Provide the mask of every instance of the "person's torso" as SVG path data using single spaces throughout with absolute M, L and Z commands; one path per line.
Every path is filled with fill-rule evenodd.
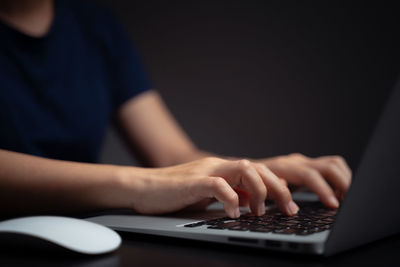
M 45 37 L 35 38 L 27 36 L 4 24 L 0 24 L 0 59 L 0 148 L 47 157 L 68 160 L 93 162 L 97 160 L 97 155 L 113 109 L 111 102 L 106 58 L 103 51 L 104 47 L 96 36 L 90 33 L 90 26 L 86 25 L 78 16 L 62 5 L 56 5 L 54 21 L 50 31 Z

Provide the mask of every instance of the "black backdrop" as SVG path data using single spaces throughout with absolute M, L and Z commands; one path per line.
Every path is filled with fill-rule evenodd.
M 231 1 L 208 0 L 196 1 L 164 1 L 160 0 L 130 1 L 117 0 L 111 1 L 94 1 L 110 9 L 118 16 L 140 52 L 155 88 L 159 90 L 170 109 L 195 142 L 200 148 L 224 155 L 248 157 L 263 157 L 298 152 L 311 156 L 327 154 L 342 154 L 354 168 L 358 161 L 387 94 L 399 70 L 399 27 L 398 10 L 389 6 L 361 6 L 347 1 L 345 5 L 334 2 L 276 1 L 271 2 L 251 0 Z M 132 160 L 126 158 L 127 151 L 111 132 L 102 154 L 102 161 L 108 163 L 131 164 Z

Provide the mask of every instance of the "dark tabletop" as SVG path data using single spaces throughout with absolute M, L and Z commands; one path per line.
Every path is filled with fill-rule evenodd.
M 238 247 L 234 246 L 193 241 L 137 234 L 122 234 L 123 244 L 116 252 L 100 256 L 83 256 L 64 251 L 48 250 L 41 248 L 36 249 L 22 246 L 17 248 L 12 248 L 5 246 L 0 246 L 0 266 L 94 266 L 98 267 L 107 266 L 203 266 L 209 267 L 214 266 L 341 266 L 400 266 L 399 256 L 400 250 L 400 234 L 335 256 L 326 258 L 317 256 L 298 255 Z

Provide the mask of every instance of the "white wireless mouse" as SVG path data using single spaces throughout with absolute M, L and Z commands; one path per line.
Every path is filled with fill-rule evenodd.
M 100 254 L 110 252 L 115 250 L 121 245 L 121 238 L 116 232 L 106 227 L 99 224 L 83 220 L 72 218 L 57 216 L 35 216 L 31 217 L 26 217 L 8 220 L 0 222 L 0 239 L 5 235 L 17 236 L 20 238 L 32 239 L 40 241 L 45 241 L 72 251 L 85 254 Z

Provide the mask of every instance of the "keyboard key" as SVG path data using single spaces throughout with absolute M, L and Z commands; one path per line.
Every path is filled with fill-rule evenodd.
M 201 226 L 205 224 L 205 222 L 203 221 L 201 222 L 193 223 L 184 225 L 184 227 L 192 227 L 190 228 Z
M 241 225 L 241 222 L 237 221 L 233 221 L 231 222 L 223 223 L 216 225 L 219 227 L 225 228 L 229 228 L 235 226 Z

